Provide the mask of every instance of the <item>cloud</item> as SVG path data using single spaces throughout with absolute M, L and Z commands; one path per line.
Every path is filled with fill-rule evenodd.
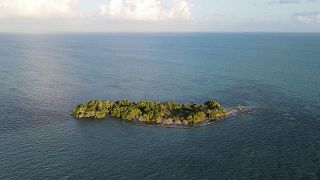
M 77 0 L 0 0 L 0 17 L 26 17 L 39 18 L 62 17 L 72 17 L 76 15 L 77 13 L 74 8 L 77 3 Z
M 267 3 L 270 4 L 296 4 L 304 2 L 309 2 L 316 3 L 320 0 L 271 0 Z
M 320 23 L 320 12 L 307 12 L 303 13 L 295 13 L 293 16 L 294 20 L 298 21 L 297 22 L 306 24 L 311 23 Z
M 274 3 L 281 4 L 292 4 L 299 3 L 302 1 L 298 0 L 281 0 L 277 1 L 273 1 Z
M 273 17 L 269 17 L 265 16 L 267 17 L 256 17 L 250 18 L 249 23 L 256 24 L 261 24 L 274 23 L 278 21 L 279 20 L 275 20 Z
M 189 20 L 191 15 L 191 5 L 187 1 L 183 0 L 172 0 L 169 6 L 165 6 L 164 1 L 162 0 L 110 0 L 108 3 L 104 4 L 99 7 L 99 14 L 102 16 L 108 17 L 112 19 L 117 19 L 133 21 L 146 21 L 150 22 L 159 21 L 165 21 L 172 20 L 174 21 Z

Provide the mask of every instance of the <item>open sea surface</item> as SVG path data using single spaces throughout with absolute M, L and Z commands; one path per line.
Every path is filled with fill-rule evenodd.
M 252 33 L 154 33 L 139 34 L 112 33 L 104 34 L 0 34 L 0 179 L 180 179 L 320 179 L 320 34 Z M 192 129 L 181 129 L 144 127 L 110 118 L 105 120 L 79 121 L 70 116 L 70 112 L 74 106 L 92 99 L 105 99 L 116 100 L 125 98 L 134 101 L 145 99 L 160 101 L 197 102 L 202 103 L 210 99 L 218 99 L 225 107 L 233 107 L 239 104 L 256 107 L 246 113 L 231 117 L 207 127 Z

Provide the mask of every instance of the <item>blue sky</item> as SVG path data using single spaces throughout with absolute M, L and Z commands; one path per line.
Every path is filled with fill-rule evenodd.
M 44 32 L 159 32 L 193 31 L 216 32 L 320 32 L 320 0 L 214 0 L 0 0 L 0 32 L 29 32 L 33 33 Z

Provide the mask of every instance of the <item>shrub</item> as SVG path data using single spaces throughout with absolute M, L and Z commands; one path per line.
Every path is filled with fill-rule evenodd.
M 220 103 L 219 103 L 216 101 L 211 100 L 209 101 L 208 101 L 204 104 L 207 105 L 208 108 L 213 110 L 220 109 L 221 109 L 221 107 Z
M 191 113 L 189 114 L 186 119 L 190 122 L 188 123 L 195 124 L 196 124 L 200 122 L 206 118 L 206 114 L 205 113 L 200 111 L 201 112 Z

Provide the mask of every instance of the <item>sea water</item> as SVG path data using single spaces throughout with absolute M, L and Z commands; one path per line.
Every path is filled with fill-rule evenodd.
M 91 34 L 0 34 L 0 179 L 240 179 L 244 178 L 259 179 L 316 179 L 320 177 L 320 34 L 252 33 L 121 33 Z M 228 108 L 240 105 L 255 107 L 248 112 L 227 118 L 210 126 L 194 129 L 175 129 L 144 127 L 112 118 L 88 121 L 77 120 L 70 116 L 71 108 L 92 99 L 108 99 L 112 100 L 125 99 L 136 101 L 144 99 L 159 101 L 195 102 L 202 103 L 210 99 L 216 99 Z

